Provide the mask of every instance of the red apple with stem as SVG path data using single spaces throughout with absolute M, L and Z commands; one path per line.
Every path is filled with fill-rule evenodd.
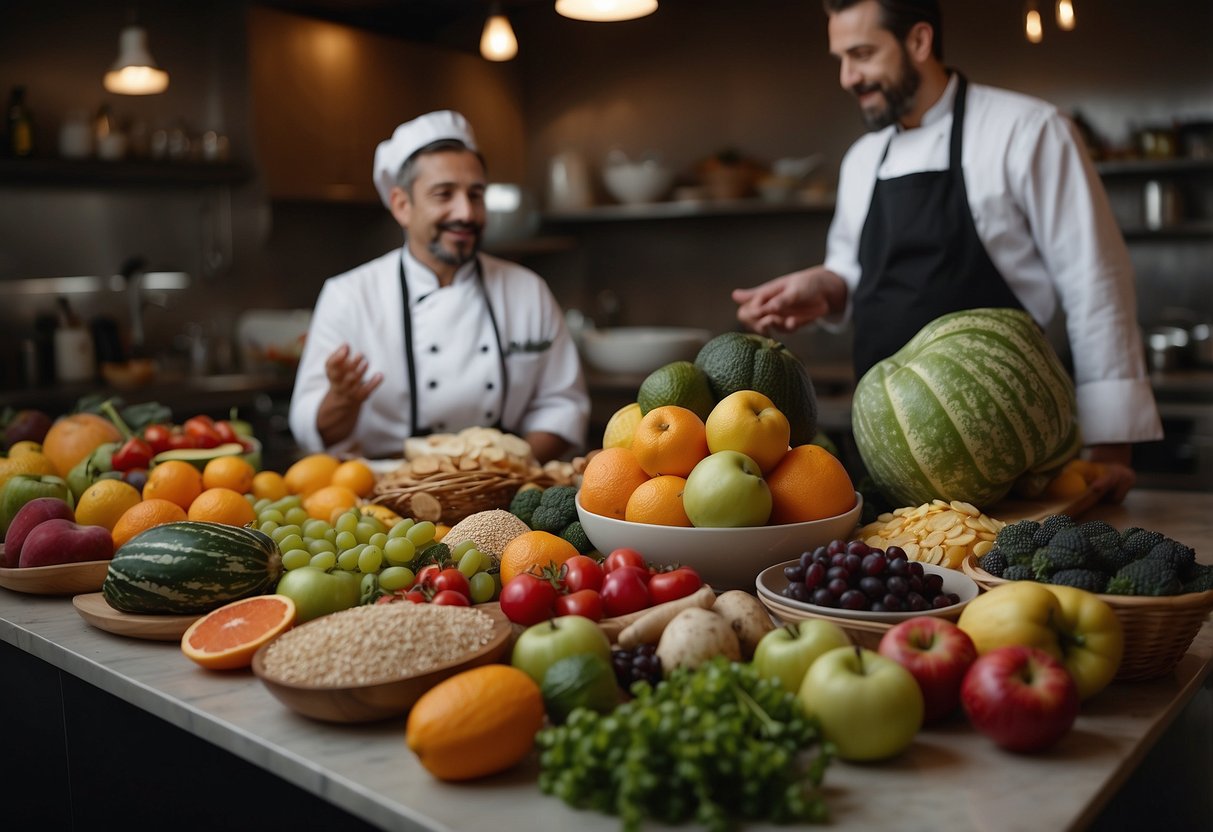
M 954 712 L 960 704 L 960 687 L 966 673 L 977 658 L 977 651 L 970 636 L 949 620 L 928 616 L 918 616 L 898 623 L 888 630 L 882 638 L 878 648 L 879 654 L 898 662 L 912 674 L 922 690 L 925 704 L 924 721 L 929 722 L 937 720 Z
M 961 701 L 972 724 L 1001 747 L 1015 752 L 1034 752 L 1050 747 L 1070 730 L 1078 714 L 1079 700 L 1076 684 L 1063 664 L 1044 651 L 1026 646 L 1010 645 L 991 650 L 976 660 L 962 682 Z

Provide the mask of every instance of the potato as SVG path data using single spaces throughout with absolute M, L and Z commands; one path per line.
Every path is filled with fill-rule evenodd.
M 737 636 L 743 656 L 747 660 L 752 658 L 758 643 L 766 633 L 774 629 L 774 625 L 766 609 L 756 597 L 740 590 L 731 590 L 723 593 L 717 597 L 712 609 L 726 619 Z
M 718 655 L 723 655 L 734 661 L 740 661 L 741 655 L 737 635 L 724 617 L 712 611 L 698 607 L 691 607 L 680 612 L 666 627 L 659 641 L 656 653 L 661 662 L 663 673 L 667 674 L 677 667 L 696 668 L 708 660 Z

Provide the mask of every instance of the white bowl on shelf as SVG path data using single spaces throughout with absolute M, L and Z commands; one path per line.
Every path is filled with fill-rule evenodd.
M 581 334 L 580 345 L 584 356 L 593 368 L 605 373 L 636 374 L 647 374 L 668 363 L 683 360 L 692 360 L 713 335 L 708 329 L 676 327 L 618 327 L 605 329 L 588 328 Z
M 603 171 L 603 180 L 609 194 L 623 204 L 642 204 L 654 202 L 664 198 L 674 181 L 674 172 L 657 161 L 650 159 L 637 162 L 625 161 L 614 161 L 607 164 Z

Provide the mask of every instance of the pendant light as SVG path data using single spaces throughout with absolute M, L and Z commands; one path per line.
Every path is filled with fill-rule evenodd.
M 1025 34 L 1028 41 L 1034 44 L 1039 44 L 1043 39 L 1043 24 L 1041 16 L 1035 2 L 1030 2 L 1028 6 L 1025 18 Z
M 1072 31 L 1075 27 L 1076 19 L 1072 0 L 1058 0 L 1056 7 L 1056 21 L 1059 29 L 1066 31 Z
M 146 31 L 139 25 L 133 23 L 123 28 L 120 34 L 118 58 L 103 79 L 105 89 L 111 93 L 131 95 L 148 95 L 162 93 L 168 88 L 169 74 L 157 66 L 148 49 Z
M 555 9 L 561 15 L 573 19 L 596 22 L 607 22 L 629 20 L 646 16 L 653 13 L 658 8 L 658 0 L 556 0 Z
M 480 41 L 480 51 L 483 58 L 492 61 L 509 61 L 517 55 L 518 49 L 518 43 L 507 16 L 503 13 L 499 4 L 494 3 L 485 24 Z

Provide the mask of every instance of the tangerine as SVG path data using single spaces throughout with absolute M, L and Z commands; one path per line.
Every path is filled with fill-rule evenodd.
M 692 523 L 687 516 L 683 503 L 683 493 L 687 479 L 679 476 L 664 475 L 655 477 L 638 486 L 628 500 L 624 518 L 629 522 L 657 525 L 690 527 Z
M 854 487 L 847 471 L 839 460 L 822 447 L 809 444 L 794 447 L 787 452 L 766 478 L 772 497 L 772 510 L 768 524 L 773 525 L 818 520 L 836 516 L 853 508 L 856 500 Z
M 57 419 L 43 439 L 43 453 L 53 464 L 59 476 L 65 477 L 78 462 L 105 442 L 120 442 L 122 437 L 117 428 L 107 419 L 92 413 L 77 413 Z
M 204 490 L 190 505 L 187 514 L 189 520 L 202 522 L 206 521 L 235 526 L 244 526 L 256 520 L 256 514 L 252 506 L 240 492 L 227 488 L 215 487 Z
M 256 473 L 252 482 L 252 492 L 257 499 L 263 499 L 278 500 L 289 495 L 289 491 L 284 478 L 280 473 L 266 470 Z
M 317 453 L 306 456 L 292 464 L 285 473 L 284 478 L 289 493 L 304 496 L 330 484 L 334 473 L 341 463 L 338 459 L 328 454 Z
M 329 521 L 336 515 L 357 505 L 358 501 L 358 495 L 348 487 L 341 485 L 330 485 L 319 488 L 303 498 L 303 507 L 312 518 Z
M 243 668 L 251 665 L 253 655 L 259 648 L 290 628 L 296 620 L 296 605 L 289 596 L 274 594 L 242 599 L 229 603 L 210 612 L 193 623 L 182 636 L 181 647 L 186 656 L 207 669 L 221 670 Z
M 649 478 L 631 449 L 617 447 L 602 450 L 591 458 L 584 471 L 578 498 L 583 508 L 593 513 L 622 520 L 625 516 L 627 502 L 633 491 Z
M 631 448 L 636 460 L 648 476 L 672 475 L 678 477 L 686 477 L 698 462 L 709 455 L 705 424 L 692 410 L 675 405 L 668 405 L 653 409 L 643 416 L 634 433 Z
M 140 491 L 130 484 L 118 479 L 101 479 L 91 485 L 82 493 L 75 510 L 76 522 L 81 525 L 91 525 L 100 526 L 111 532 L 123 514 L 133 506 L 141 502 Z
M 180 460 L 170 460 L 155 465 L 148 474 L 148 478 L 143 490 L 144 500 L 157 498 L 169 500 L 187 511 L 191 503 L 203 492 L 203 482 L 202 473 L 192 465 Z
M 144 500 L 128 509 L 119 519 L 111 531 L 115 551 L 129 540 L 147 529 L 172 522 L 184 521 L 188 519 L 185 510 L 175 503 L 164 499 L 155 498 Z
M 358 497 L 368 497 L 374 489 L 376 478 L 373 470 L 364 462 L 360 460 L 348 460 L 342 463 L 334 470 L 329 484 L 347 487 L 356 493 Z
M 211 459 L 203 469 L 203 488 L 226 488 L 241 494 L 250 493 L 256 472 L 251 464 L 239 455 L 228 455 Z
M 552 565 L 558 567 L 571 557 L 579 554 L 572 543 L 548 532 L 540 531 L 530 531 L 517 536 L 505 546 L 500 559 L 500 577 L 503 586 L 518 575 L 528 572 L 538 574 L 547 566 Z

